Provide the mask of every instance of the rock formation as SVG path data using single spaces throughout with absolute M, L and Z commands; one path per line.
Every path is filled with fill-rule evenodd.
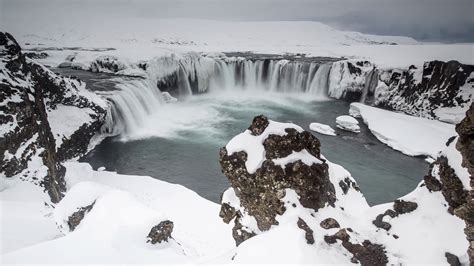
M 223 173 L 229 179 L 231 186 L 222 195 L 220 216 L 225 223 L 234 223 L 232 235 L 238 246 L 235 258 L 239 259 L 239 248 L 243 246 L 244 254 L 250 249 L 261 249 L 262 239 L 278 241 L 275 245 L 309 245 L 310 249 L 322 256 L 335 252 L 354 263 L 365 265 L 379 265 L 415 262 L 422 256 L 424 261 L 466 262 L 460 243 L 465 242 L 459 219 L 453 213 L 464 219 L 469 228 L 472 220 L 466 185 L 467 173 L 456 158 L 462 158 L 454 146 L 458 142 L 458 149 L 468 153 L 472 139 L 472 123 L 467 120 L 458 127 L 459 137 L 449 140 L 447 148 L 433 164 L 427 176 L 411 193 L 390 203 L 372 207 L 368 206 L 355 180 L 344 169 L 325 160 L 321 153 L 320 141 L 294 124 L 271 121 L 263 116 L 257 116 L 246 131 L 234 137 L 220 152 L 220 161 Z M 296 234 L 299 240 L 289 240 L 281 234 L 282 230 Z M 419 228 L 429 220 L 439 222 Z M 413 251 L 423 245 L 423 254 Z M 469 165 L 469 157 L 463 156 L 465 165 Z M 471 241 L 470 229 L 466 228 L 466 233 Z M 254 237 L 265 232 L 262 238 Z M 265 252 L 272 252 L 271 245 Z M 432 235 L 433 229 L 439 233 Z M 247 245 L 241 245 L 245 240 Z
M 329 96 L 333 98 L 346 100 L 351 102 L 355 101 L 393 110 L 402 111 L 408 114 L 440 120 L 452 123 L 457 123 L 464 117 L 464 113 L 472 102 L 474 97 L 474 86 L 474 66 L 460 63 L 456 61 L 443 62 L 439 61 L 428 61 L 421 67 L 411 66 L 407 69 L 379 69 L 368 61 L 349 61 L 334 62 L 330 77 Z
M 84 218 L 87 213 L 91 211 L 95 203 L 95 200 L 93 203 L 84 207 L 80 207 L 79 209 L 69 216 L 67 223 L 69 227 L 69 231 L 74 231 L 75 229 L 81 222 Z
M 466 224 L 465 233 L 469 242 L 468 254 L 471 265 L 474 264 L 474 193 L 472 189 L 474 185 L 474 112 L 474 104 L 472 104 L 466 114 L 466 117 L 456 126 L 456 130 L 459 135 L 459 138 L 456 144 L 456 147 L 462 155 L 462 166 L 468 169 L 470 181 L 470 189 L 467 194 L 464 203 L 454 210 L 455 215 L 464 220 Z
M 53 73 L 44 67 L 24 55 L 15 39 L 9 33 L 0 33 L 0 62 L 6 67 L 0 68 L 0 147 L 1 171 L 8 177 L 20 174 L 23 178 L 43 186 L 50 196 L 51 202 L 56 203 L 61 199 L 66 188 L 64 180 L 65 168 L 61 165 L 62 161 L 78 156 L 86 152 L 90 140 L 98 131 L 104 118 L 106 105 L 104 101 L 91 93 L 85 90 L 85 84 L 77 80 L 64 78 Z
M 263 138 L 261 145 L 264 147 L 265 153 L 261 166 L 255 173 L 249 173 L 246 163 L 248 156 L 245 151 L 229 152 L 225 146 L 220 152 L 220 162 L 223 172 L 229 180 L 242 205 L 249 214 L 256 219 L 258 230 L 264 231 L 269 230 L 272 225 L 277 225 L 276 216 L 285 213 L 284 199 L 287 189 L 295 190 L 300 197 L 301 205 L 316 211 L 328 204 L 333 204 L 335 200 L 334 188 L 328 178 L 328 167 L 320 156 L 319 145 L 319 140 L 309 133 L 298 128 L 278 128 L 279 125 L 263 116 L 256 116 L 245 134 L 251 138 Z M 225 222 L 229 222 L 236 217 L 234 231 L 239 232 L 234 237 L 238 245 L 256 233 L 243 228 L 240 222 L 243 214 L 228 204 L 224 204 L 221 210 L 221 216 Z M 305 156 L 310 156 L 317 160 L 313 163 L 307 163 Z M 278 164 L 280 159 L 289 162 L 282 165 Z
M 169 238 L 172 238 L 171 234 L 173 230 L 174 226 L 174 222 L 167 220 L 161 222 L 157 225 L 152 228 L 149 233 L 147 237 L 147 242 L 149 242 L 152 244 L 160 243 L 165 242 L 163 241 L 168 242 Z

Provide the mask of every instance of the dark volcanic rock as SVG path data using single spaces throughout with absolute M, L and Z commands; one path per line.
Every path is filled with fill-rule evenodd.
M 96 103 L 79 92 L 86 85 L 79 81 L 65 78 L 55 74 L 36 62 L 28 58 L 23 54 L 19 45 L 9 33 L 0 33 L 0 61 L 5 64 L 5 68 L 0 69 L 0 101 L 4 104 L 0 105 L 0 123 L 4 132 L 0 137 L 0 169 L 8 178 L 21 173 L 21 178 L 43 186 L 50 196 L 52 204 L 60 201 L 66 189 L 64 180 L 65 168 L 61 165 L 62 161 L 82 155 L 86 152 L 90 139 L 96 134 L 104 119 L 106 111 Z M 83 124 L 80 128 L 72 129 L 74 133 L 69 136 L 62 136 L 61 142 L 58 142 L 50 125 L 49 114 L 64 106 L 69 106 L 68 112 L 77 112 L 83 108 L 88 108 L 92 122 Z M 28 168 L 28 164 L 35 159 L 34 165 L 43 165 L 47 167 L 46 171 L 39 169 Z M 63 143 L 58 147 L 57 143 Z
M 269 123 L 268 119 L 264 116 L 263 115 L 259 115 L 254 118 L 252 123 L 250 127 L 248 129 L 253 133 L 251 134 L 257 136 L 259 135 L 263 133 L 263 132 L 267 127 Z
M 412 66 L 406 70 L 401 71 L 395 70 L 386 72 L 381 80 L 388 88 L 384 91 L 379 93 L 378 97 L 375 101 L 376 105 L 383 107 L 401 111 L 410 114 L 424 117 L 439 118 L 434 111 L 439 108 L 446 107 L 453 107 L 465 104 L 470 100 L 462 97 L 461 88 L 464 86 L 471 89 L 474 84 L 474 80 L 469 78 L 471 74 L 474 70 L 474 66 L 462 64 L 456 61 L 443 62 L 441 61 L 431 61 L 425 63 L 422 70 Z
M 338 185 L 339 185 L 342 190 L 344 194 L 348 194 L 347 193 L 351 187 L 355 189 L 356 191 L 360 191 L 360 190 L 356 183 L 351 180 L 350 179 L 346 177 L 345 179 L 340 181 Z
M 235 218 L 238 214 L 235 208 L 226 203 L 222 203 L 219 215 L 223 220 L 227 224 Z
M 95 200 L 93 203 L 87 206 L 79 208 L 79 210 L 75 212 L 70 216 L 69 217 L 67 222 L 70 231 L 74 231 L 75 229 L 80 223 L 88 212 L 90 212 L 93 207 L 95 203 Z
M 383 229 L 387 231 L 390 230 L 391 226 L 391 224 L 387 222 L 383 221 L 385 214 L 378 214 L 376 218 L 372 223 L 377 227 Z
M 340 229 L 336 234 L 329 236 L 324 237 L 325 242 L 329 244 L 335 244 L 338 240 L 342 241 L 342 246 L 351 253 L 353 254 L 353 259 L 352 257 L 351 262 L 356 263 L 361 263 L 361 265 L 386 265 L 388 262 L 385 249 L 382 245 L 372 243 L 368 240 L 363 240 L 362 244 L 356 243 L 355 244 L 350 241 L 350 236 L 345 229 Z
M 458 257 L 457 256 L 452 254 L 448 252 L 446 252 L 445 255 L 447 261 L 450 266 L 461 266 L 461 264 Z
M 398 214 L 396 211 L 389 209 L 387 209 L 383 214 L 379 214 L 373 222 L 372 222 L 376 227 L 381 228 L 387 231 L 390 230 L 391 226 L 391 224 L 387 222 L 384 222 L 383 219 L 385 216 L 389 216 L 392 218 L 394 218 L 398 216 Z
M 328 218 L 322 221 L 321 220 L 320 226 L 325 229 L 339 228 L 340 226 L 338 222 L 333 218 Z
M 253 174 L 248 173 L 245 163 L 248 155 L 243 151 L 228 155 L 225 147 L 220 150 L 220 162 L 223 172 L 229 180 L 243 208 L 256 219 L 258 227 L 261 231 L 266 231 L 273 225 L 277 225 L 276 216 L 283 214 L 286 210 L 282 199 L 285 195 L 286 189 L 291 189 L 295 191 L 302 206 L 316 210 L 323 207 L 327 204 L 333 205 L 335 200 L 334 188 L 329 180 L 328 171 L 328 166 L 320 157 L 320 141 L 308 132 L 299 132 L 293 128 L 286 128 L 286 135 L 270 135 L 262 142 L 265 149 L 265 159 L 260 168 Z M 280 166 L 273 163 L 272 159 L 285 157 L 294 152 L 298 152 L 305 149 L 312 155 L 321 160 L 320 164 L 307 165 L 300 160 L 288 163 L 284 169 Z M 254 234 L 254 232 L 244 232 L 239 223 L 240 215 L 235 215 L 229 206 L 223 205 L 221 209 L 221 216 L 226 222 L 236 216 L 234 230 L 240 235 L 245 234 L 245 238 Z M 269 124 L 268 119 L 262 115 L 254 119 L 252 125 L 248 128 L 255 134 L 261 134 Z
M 425 176 L 424 180 L 427 187 L 430 191 L 441 191 L 443 195 L 449 206 L 450 213 L 454 213 L 452 211 L 467 201 L 468 192 L 464 188 L 463 184 L 457 176 L 453 168 L 449 164 L 447 157 L 441 155 L 430 167 L 429 175 Z M 437 175 L 437 178 L 432 175 Z
M 456 144 L 457 151 L 458 149 L 463 156 L 462 166 L 467 168 L 470 175 L 470 186 L 471 188 L 468 193 L 465 202 L 454 211 L 455 215 L 464 220 L 466 225 L 465 233 L 469 242 L 468 254 L 471 265 L 474 265 L 474 191 L 471 189 L 474 185 L 474 117 L 474 104 L 471 104 L 470 109 L 467 111 L 466 116 L 456 127 L 456 132 L 460 135 Z
M 419 205 L 415 202 L 406 201 L 402 200 L 396 200 L 394 203 L 394 209 L 398 214 L 402 214 L 409 213 L 415 210 L 418 206 Z
M 253 232 L 249 232 L 246 230 L 244 228 L 240 221 L 242 216 L 240 212 L 238 212 L 236 216 L 235 222 L 234 226 L 232 230 L 232 234 L 237 246 L 239 245 L 246 240 L 256 235 L 257 234 Z
M 173 238 L 171 236 L 174 226 L 173 222 L 168 220 L 166 220 L 161 222 L 157 225 L 152 228 L 147 237 L 147 243 L 151 242 L 152 244 L 161 243 L 164 241 L 168 242 L 169 238 Z
M 306 223 L 303 219 L 299 218 L 297 224 L 298 227 L 304 231 L 305 231 L 305 238 L 308 244 L 314 244 L 315 240 L 314 239 L 313 231 Z

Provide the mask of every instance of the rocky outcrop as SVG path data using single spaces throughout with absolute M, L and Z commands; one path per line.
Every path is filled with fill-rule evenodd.
M 468 242 L 469 240 L 468 254 L 471 265 L 474 264 L 474 193 L 472 189 L 474 185 L 474 104 L 472 104 L 466 114 L 466 116 L 456 127 L 456 131 L 459 135 L 456 147 L 462 155 L 462 166 L 468 170 L 470 182 L 470 189 L 467 194 L 464 203 L 454 210 L 455 215 L 464 220 L 466 225 L 465 232 Z
M 443 62 L 439 61 L 430 61 L 419 67 L 413 65 L 406 69 L 379 69 L 371 63 L 366 61 L 348 61 L 334 62 L 330 75 L 330 82 L 328 95 L 333 98 L 346 100 L 352 102 L 356 101 L 388 109 L 404 112 L 408 114 L 439 120 L 451 123 L 457 123 L 464 117 L 464 113 L 472 102 L 474 97 L 474 66 L 460 63 L 456 61 Z
M 462 64 L 456 61 L 443 62 L 441 61 L 431 61 L 425 63 L 422 69 L 412 66 L 407 70 L 400 71 L 392 70 L 385 74 L 381 80 L 382 83 L 378 90 L 379 95 L 374 102 L 376 105 L 404 112 L 413 115 L 437 119 L 452 123 L 456 123 L 464 117 L 464 113 L 469 106 L 473 99 L 474 73 L 474 66 Z M 460 108 L 465 111 L 457 111 Z
M 173 237 L 171 235 L 174 227 L 174 223 L 172 221 L 166 220 L 161 222 L 157 225 L 152 228 L 149 233 L 147 237 L 147 243 L 155 244 L 164 242 L 168 242 L 168 240 Z
M 454 213 L 452 212 L 461 205 L 465 203 L 467 199 L 468 191 L 464 187 L 460 179 L 456 174 L 454 169 L 450 165 L 447 156 L 440 156 L 434 163 L 430 165 L 430 170 L 428 175 L 424 177 L 425 183 L 427 187 L 430 191 L 441 191 L 444 197 L 449 205 L 449 209 L 450 213 Z
M 97 132 L 105 116 L 106 103 L 97 96 L 85 90 L 85 84 L 77 80 L 64 78 L 53 73 L 41 65 L 26 57 L 22 52 L 20 47 L 13 37 L 7 33 L 0 33 L 0 62 L 5 67 L 0 67 L 0 147 L 1 171 L 8 177 L 19 175 L 23 178 L 43 186 L 50 196 L 51 202 L 56 203 L 61 199 L 66 188 L 63 178 L 65 174 L 65 168 L 61 165 L 62 161 L 78 156 L 86 152 L 89 141 Z
M 283 199 L 287 189 L 293 190 L 300 196 L 299 200 L 302 206 L 316 211 L 328 204 L 333 204 L 335 200 L 334 188 L 328 178 L 328 166 L 320 156 L 320 145 L 319 140 L 309 133 L 298 128 L 281 128 L 283 134 L 279 134 L 277 122 L 271 122 L 264 116 L 254 117 L 252 124 L 245 133 L 254 138 L 263 138 L 262 143 L 265 153 L 261 167 L 254 173 L 250 173 L 246 166 L 248 155 L 244 150 L 229 153 L 226 147 L 222 148 L 220 152 L 220 163 L 224 174 L 229 180 L 236 195 L 239 199 L 241 205 L 247 213 L 256 219 L 258 230 L 263 231 L 269 230 L 271 226 L 279 224 L 275 217 L 283 214 L 286 209 Z M 243 214 L 233 209 L 228 204 L 221 207 L 221 216 L 226 223 L 235 218 L 234 231 L 238 232 L 236 240 L 238 244 L 243 241 L 242 237 L 247 238 L 256 232 L 243 228 L 240 222 Z M 298 158 L 299 153 L 307 153 L 315 158 L 315 163 L 307 163 L 304 157 Z M 291 159 L 286 163 L 280 165 L 278 160 L 284 160 L 295 154 L 295 159 Z
M 352 230 L 348 228 L 339 230 L 336 234 L 324 237 L 325 242 L 329 244 L 335 244 L 339 239 L 342 243 L 342 246 L 353 255 L 351 262 L 355 263 L 359 263 L 362 265 L 386 265 L 388 262 L 385 249 L 382 245 L 374 244 L 368 240 L 364 240 L 362 244 L 358 243 L 353 243 L 350 241 L 351 237 L 347 231 L 352 232 Z
M 320 223 L 320 226 L 325 229 L 339 228 L 340 226 L 338 222 L 333 218 L 328 218 L 324 220 Z
M 466 174 L 460 164 L 460 155 L 454 148 L 457 137 L 447 142 L 448 146 L 431 168 L 430 173 L 412 192 L 388 205 L 368 206 L 354 179 L 341 167 L 324 160 L 319 142 L 306 135 L 304 130 L 293 124 L 272 121 L 263 116 L 257 116 L 246 131 L 234 137 L 220 152 L 221 169 L 231 183 L 231 187 L 223 193 L 220 215 L 226 224 L 234 221 L 233 236 L 238 247 L 234 258 L 255 254 L 255 249 L 271 255 L 273 250 L 288 250 L 303 243 L 307 244 L 291 254 L 297 256 L 307 248 L 318 253 L 318 257 L 328 255 L 332 260 L 322 261 L 335 263 L 332 259 L 340 255 L 345 259 L 349 255 L 350 262 L 371 265 L 400 264 L 420 261 L 455 263 L 457 258 L 464 263 L 463 251 L 460 244 L 464 241 L 460 220 L 453 213 L 470 220 L 469 212 L 460 212 L 466 204 Z M 419 246 L 425 247 L 422 255 L 412 251 Z M 434 224 L 427 224 L 426 221 L 438 221 Z M 260 245 L 271 242 L 268 248 Z M 316 166 L 313 173 L 307 170 Z M 264 232 L 261 237 L 253 237 Z M 346 263 L 342 260 L 336 263 Z
M 91 211 L 95 203 L 95 200 L 93 203 L 84 207 L 81 207 L 75 212 L 70 215 L 67 222 L 69 229 L 71 232 L 75 230 L 75 229 L 81 222 L 84 218 L 87 213 Z

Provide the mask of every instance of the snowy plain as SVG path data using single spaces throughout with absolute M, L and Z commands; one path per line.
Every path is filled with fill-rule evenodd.
M 135 62 L 176 53 L 191 52 L 189 51 L 211 54 L 226 52 L 249 52 L 271 54 L 303 54 L 310 56 L 361 58 L 372 61 L 380 68 L 405 68 L 411 65 L 422 66 L 426 60 L 456 60 L 468 64 L 474 64 L 474 44 L 444 44 L 422 43 L 408 37 L 371 35 L 354 32 L 337 30 L 319 22 L 303 21 L 245 22 L 230 22 L 190 19 L 132 19 L 124 20 L 113 18 L 98 22 L 91 20 L 71 21 L 66 25 L 59 25 L 42 21 L 34 21 L 30 18 L 20 21 L 3 21 L 4 29 L 15 36 L 24 49 L 43 50 L 52 56 L 43 62 L 52 65 L 58 65 L 68 56 L 75 56 L 78 62 L 85 64 L 102 55 L 118 56 L 123 62 Z

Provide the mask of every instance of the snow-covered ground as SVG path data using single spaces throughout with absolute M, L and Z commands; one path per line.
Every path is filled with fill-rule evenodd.
M 418 202 L 418 207 L 415 211 L 388 220 L 392 226 L 389 233 L 375 228 L 371 222 L 376 216 L 392 206 L 390 203 L 369 207 L 361 193 L 353 189 L 344 194 L 340 186 L 335 185 L 337 200 L 335 208 L 327 206 L 316 213 L 301 206 L 294 191 L 290 190 L 286 192 L 287 211 L 278 218 L 279 225 L 246 241 L 236 249 L 232 236 L 231 226 L 223 223 L 219 216 L 219 205 L 206 200 L 184 187 L 143 176 L 128 176 L 105 171 L 93 171 L 89 164 L 73 162 L 66 164 L 69 192 L 54 210 L 40 205 L 43 195 L 37 186 L 14 179 L 1 179 L 4 188 L 0 193 L 2 212 L 2 244 L 0 260 L 1 264 L 16 263 L 148 263 L 159 264 L 182 263 L 337 263 L 348 263 L 351 255 L 339 244 L 328 245 L 322 236 L 336 233 L 339 229 L 335 228 L 326 230 L 319 226 L 320 222 L 329 217 L 335 218 L 343 228 L 350 227 L 355 233 L 351 233 L 351 241 L 361 241 L 368 238 L 386 246 L 390 263 L 445 263 L 444 252 L 449 252 L 460 256 L 462 262 L 466 260 L 464 254 L 467 242 L 463 233 L 463 221 L 448 213 L 441 192 L 430 193 L 425 187 L 420 186 L 402 199 Z M 166 218 L 174 222 L 173 240 L 154 246 L 145 241 L 150 228 Z M 69 215 L 81 207 L 87 206 L 93 202 L 94 206 L 74 231 L 70 233 L 65 223 Z M 353 180 L 345 169 L 338 165 L 328 162 L 331 183 L 336 184 L 347 178 Z M 296 227 L 297 217 L 303 217 L 313 229 L 316 242 L 312 245 L 306 244 L 304 232 Z M 459 162 L 450 158 L 455 168 L 464 171 Z M 462 172 L 461 179 L 466 183 L 469 176 Z M 457 153 L 451 144 L 451 153 Z M 55 221 L 60 227 L 56 228 Z
M 349 113 L 355 117 L 361 117 L 372 133 L 382 142 L 394 149 L 411 156 L 427 156 L 432 158 L 436 158 L 439 152 L 445 148 L 445 144 L 450 137 L 457 135 L 454 129 L 455 125 L 419 117 L 410 116 L 402 113 L 398 113 L 377 108 L 358 103 L 351 103 Z
M 220 256 L 226 256 L 226 252 L 232 251 L 234 244 L 230 226 L 223 223 L 219 217 L 219 205 L 200 197 L 194 192 L 179 185 L 172 184 L 144 176 L 127 176 L 105 171 L 93 171 L 89 164 L 72 162 L 66 164 L 67 170 L 66 178 L 69 189 L 67 195 L 54 210 L 41 206 L 43 194 L 39 187 L 14 179 L 1 178 L 2 184 L 6 181 L 6 187 L 0 193 L 2 220 L 2 234 L 1 263 L 158 263 L 163 264 L 172 263 L 205 262 Z M 146 243 L 146 236 L 152 227 L 167 218 L 174 222 L 173 241 L 156 246 Z M 80 207 L 86 206 L 95 201 L 94 207 L 79 226 L 70 234 L 66 227 L 56 228 L 55 221 L 60 225 L 65 224 L 65 219 Z M 56 256 L 51 254 L 50 250 L 55 250 Z
M 256 53 L 291 54 L 301 53 L 311 56 L 362 58 L 372 61 L 380 68 L 405 68 L 412 65 L 422 66 L 425 61 L 434 60 L 456 60 L 468 64 L 474 63 L 473 44 L 424 44 L 407 37 L 379 36 L 337 30 L 319 22 L 301 21 L 245 22 L 230 22 L 188 19 L 126 19 L 109 18 L 97 23 L 90 21 L 71 21 L 67 24 L 45 24 L 38 21 L 21 20 L 9 21 L 2 21 L 5 30 L 13 34 L 24 49 L 44 49 L 52 56 L 43 61 L 52 65 L 58 65 L 68 56 L 76 56 L 76 62 L 87 63 L 102 55 L 110 55 L 118 57 L 125 62 L 136 62 L 170 54 L 193 51 L 207 53 L 234 52 L 239 51 L 244 52 L 251 51 Z

